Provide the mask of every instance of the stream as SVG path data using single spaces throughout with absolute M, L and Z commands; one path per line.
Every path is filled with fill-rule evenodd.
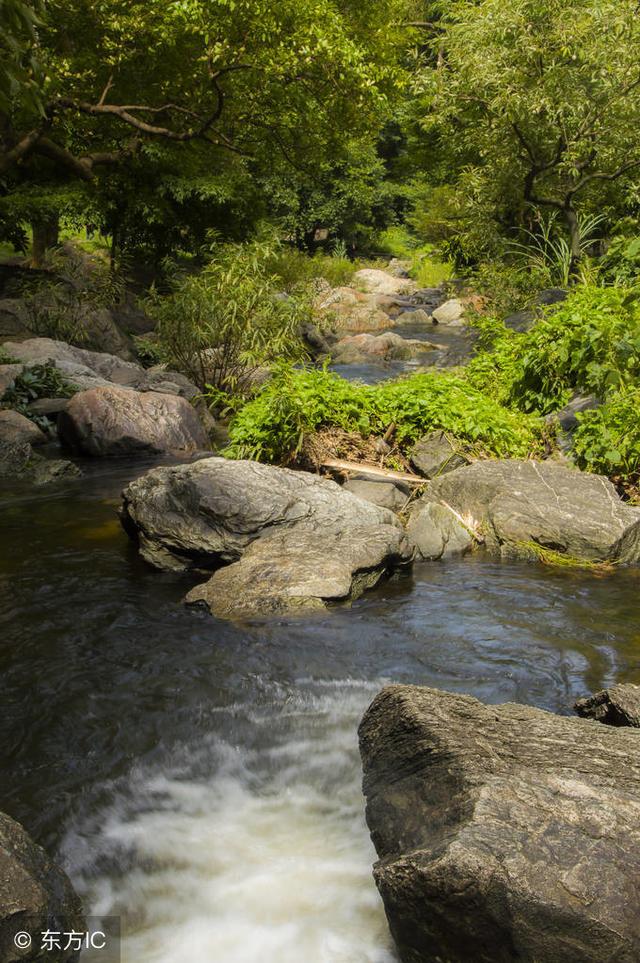
M 409 682 L 469 693 L 489 702 L 520 701 L 567 714 L 575 697 L 616 681 L 640 681 L 640 625 L 637 617 L 640 570 L 625 570 L 609 575 L 483 559 L 427 564 L 382 585 L 352 606 L 317 615 L 240 624 L 224 623 L 179 604 L 192 580 L 148 569 L 119 526 L 116 514 L 121 487 L 145 465 L 89 465 L 84 479 L 44 490 L 15 486 L 0 490 L 0 663 L 2 683 L 0 808 L 19 820 L 66 868 L 91 915 L 123 915 L 122 963 L 392 963 L 395 959 L 370 867 L 375 857 L 365 826 L 356 730 L 364 709 L 385 682 Z

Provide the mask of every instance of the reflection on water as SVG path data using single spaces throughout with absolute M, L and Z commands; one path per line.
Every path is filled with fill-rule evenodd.
M 389 582 L 353 606 L 313 617 L 231 626 L 179 605 L 189 580 L 148 570 L 113 520 L 119 491 L 131 469 L 101 468 L 87 478 L 47 492 L 0 492 L 0 669 L 3 681 L 1 805 L 65 862 L 90 910 L 126 916 L 124 963 L 164 963 L 183 958 L 195 963 L 334 963 L 382 963 L 393 959 L 370 867 L 373 855 L 363 818 L 356 727 L 364 708 L 384 681 L 406 681 L 471 693 L 489 702 L 516 700 L 567 713 L 577 695 L 617 680 L 640 681 L 639 572 L 624 570 L 608 576 L 483 560 L 421 566 L 410 576 Z

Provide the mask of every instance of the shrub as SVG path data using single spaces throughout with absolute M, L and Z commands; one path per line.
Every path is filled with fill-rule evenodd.
M 638 413 L 640 409 L 640 387 L 612 393 L 602 407 L 585 412 L 579 416 L 579 425 L 574 437 L 573 452 L 577 464 L 584 469 L 620 478 L 624 482 L 636 482 L 640 476 L 640 425 L 638 421 Z
M 439 374 L 424 374 L 398 381 L 369 386 L 347 381 L 326 370 L 295 370 L 282 368 L 257 396 L 240 410 L 231 423 L 228 456 L 274 462 L 290 460 L 301 449 L 305 436 L 325 427 L 336 427 L 362 435 L 383 434 L 391 424 L 396 424 L 396 440 L 406 448 L 428 430 L 440 428 L 474 444 L 487 453 L 502 456 L 525 456 L 540 444 L 542 429 L 539 420 L 509 411 L 489 397 L 472 388 L 461 377 Z
M 172 294 L 163 297 L 152 291 L 146 309 L 156 319 L 159 351 L 165 361 L 183 371 L 203 390 L 209 385 L 232 394 L 246 389 L 256 369 L 282 359 L 299 360 L 305 356 L 299 326 L 311 315 L 305 297 L 289 298 L 280 293 L 280 280 L 267 266 L 272 263 L 273 249 L 265 244 L 224 246 L 199 275 L 175 277 Z

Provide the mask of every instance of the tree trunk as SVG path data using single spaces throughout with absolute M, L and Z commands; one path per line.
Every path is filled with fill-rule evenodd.
M 576 211 L 570 206 L 564 207 L 564 214 L 570 237 L 570 244 L 571 256 L 569 274 L 570 278 L 576 277 L 581 258 L 581 246 L 580 229 Z
M 59 219 L 55 214 L 45 219 L 31 222 L 33 240 L 32 247 L 32 263 L 34 267 L 42 267 L 45 263 L 47 252 L 58 244 L 59 238 Z

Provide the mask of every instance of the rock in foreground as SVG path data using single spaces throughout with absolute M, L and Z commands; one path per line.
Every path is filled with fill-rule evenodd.
M 151 392 L 143 393 L 129 389 L 111 386 L 92 389 L 75 394 L 64 411 L 59 414 L 57 425 L 61 441 L 75 452 L 96 457 L 118 455 L 129 455 L 144 452 L 190 451 L 209 448 L 207 435 L 191 405 L 182 397 Z
M 329 601 L 355 597 L 394 566 L 406 562 L 411 557 L 401 524 L 393 513 L 343 491 L 338 484 L 304 472 L 296 472 L 248 461 L 207 458 L 192 464 L 152 469 L 125 489 L 122 516 L 124 527 L 137 538 L 142 556 L 157 568 L 173 571 L 215 569 L 232 562 L 231 567 L 215 573 L 208 583 L 193 590 L 187 600 L 204 602 L 212 612 L 226 617 L 322 606 Z
M 519 960 L 525 963 L 598 963 L 605 960 L 627 963 L 640 959 L 640 737 L 635 731 L 614 729 L 520 705 L 487 706 L 470 697 L 412 686 L 392 686 L 382 691 L 366 713 L 359 730 L 368 822 L 379 858 L 374 874 L 403 963 L 493 963 Z
M 549 462 L 507 460 L 478 462 L 434 479 L 419 504 L 436 502 L 452 508 L 472 530 L 481 532 L 489 550 L 508 556 L 530 556 L 532 546 L 561 553 L 578 560 L 598 562 L 637 562 L 640 558 L 640 510 L 622 502 L 612 484 L 604 477 L 580 472 Z
M 43 849 L 35 843 L 17 822 L 0 813 L 0 960 L 9 962 L 20 960 L 29 963 L 46 959 L 52 963 L 69 963 L 77 958 L 77 951 L 69 949 L 41 953 L 40 933 L 48 928 L 55 931 L 84 931 L 84 921 L 81 904 L 66 874 L 51 861 Z M 32 936 L 33 952 L 16 950 L 14 935 L 19 932 L 27 932 Z
M 574 708 L 579 716 L 592 719 L 605 724 L 618 727 L 625 726 L 640 728 L 640 686 L 629 684 L 617 684 L 576 702 Z

